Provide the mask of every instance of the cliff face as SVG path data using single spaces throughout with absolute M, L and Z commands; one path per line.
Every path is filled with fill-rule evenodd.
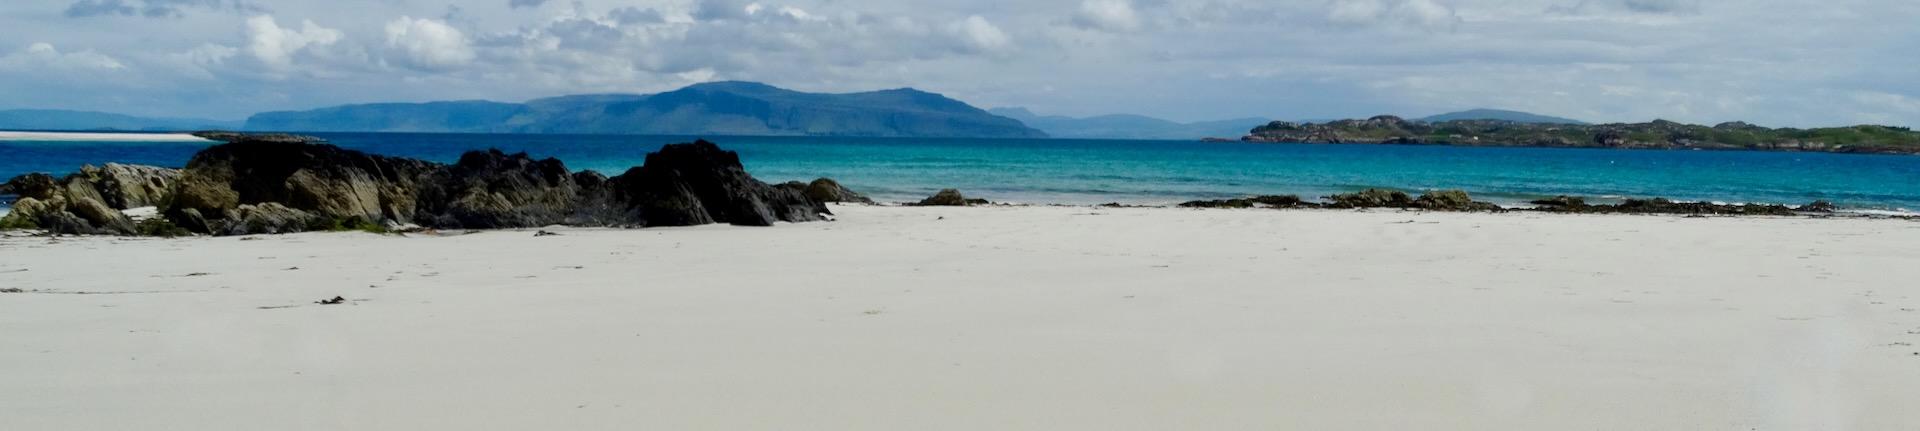
M 1410 121 L 1391 116 L 1379 116 L 1364 120 L 1345 120 L 1314 124 L 1277 121 L 1254 129 L 1241 140 L 1249 142 L 1444 145 L 1474 146 L 1563 147 L 1796 151 L 1858 153 L 1920 154 L 1920 134 L 1904 128 L 1868 125 L 1839 128 L 1805 129 L 1773 129 L 1737 122 L 1708 127 L 1661 120 L 1645 123 L 1585 125 L 1573 124 L 1527 124 L 1503 121 L 1465 120 L 1433 123 Z

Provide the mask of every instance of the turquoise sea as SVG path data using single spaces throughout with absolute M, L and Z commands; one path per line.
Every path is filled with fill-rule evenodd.
M 1920 157 L 1807 153 L 1217 143 L 1186 141 L 836 138 L 818 137 L 717 137 L 709 139 L 739 153 L 751 174 L 771 182 L 831 177 L 884 201 L 914 201 L 941 188 L 959 188 L 970 196 L 1006 202 L 1080 204 L 1169 204 L 1188 200 L 1262 194 L 1297 194 L 1310 197 L 1375 187 L 1415 190 L 1462 188 L 1484 199 L 1509 205 L 1560 194 L 1610 198 L 1665 197 L 1682 200 L 1800 204 L 1821 199 L 1854 209 L 1902 211 L 1920 209 Z M 451 162 L 466 150 L 494 148 L 562 159 L 569 167 L 616 174 L 642 162 L 644 155 L 666 143 L 690 141 L 692 137 L 658 136 L 416 134 L 316 134 L 340 146 L 380 154 Z M 118 162 L 179 167 L 206 144 L 197 143 L 0 141 L 0 179 L 28 172 L 68 173 L 88 163 Z

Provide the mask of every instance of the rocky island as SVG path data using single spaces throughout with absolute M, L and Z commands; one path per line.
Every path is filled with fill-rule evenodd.
M 1920 134 L 1907 128 L 1870 125 L 1817 129 L 1768 128 L 1740 122 L 1725 123 L 1709 127 L 1661 120 L 1645 123 L 1609 124 L 1543 124 L 1490 120 L 1459 120 L 1435 122 L 1412 121 L 1393 116 L 1377 116 L 1363 120 L 1344 120 L 1321 123 L 1300 123 L 1277 121 L 1254 129 L 1240 141 L 1279 143 L 1446 145 L 1465 146 L 1654 149 L 1740 150 L 1894 154 L 1920 154 Z

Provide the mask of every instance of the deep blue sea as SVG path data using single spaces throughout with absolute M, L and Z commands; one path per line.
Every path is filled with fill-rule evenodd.
M 1682 200 L 1800 204 L 1821 199 L 1855 209 L 1920 210 L 1920 157 L 1809 153 L 1217 143 L 1178 141 L 772 137 L 723 137 L 709 139 L 740 154 L 749 172 L 769 183 L 829 176 L 883 201 L 913 201 L 944 187 L 960 188 L 970 197 L 1021 203 L 1096 204 L 1100 203 L 1167 204 L 1188 200 L 1262 194 L 1297 194 L 1309 197 L 1376 187 L 1415 191 L 1458 187 L 1487 200 L 1509 204 L 1561 194 L 1595 197 L 1665 197 Z M 375 153 L 450 162 L 467 150 L 492 148 L 562 159 L 569 167 L 617 174 L 643 161 L 644 155 L 668 143 L 690 141 L 692 137 L 636 136 L 424 134 L 328 134 L 315 134 L 343 147 Z M 206 143 L 0 141 L 0 179 L 28 172 L 68 173 L 85 164 L 115 162 L 180 167 Z

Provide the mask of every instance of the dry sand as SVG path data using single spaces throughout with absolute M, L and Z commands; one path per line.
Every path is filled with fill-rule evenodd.
M 357 233 L 194 239 L 0 238 L 0 285 L 33 292 L 0 294 L 0 429 L 285 430 L 303 429 L 1000 430 L 1344 429 L 1393 430 L 1920 430 L 1920 236 L 1920 223 L 1907 221 L 1178 209 L 840 207 L 841 221 L 760 228 L 718 226 L 630 231 L 565 229 L 557 237 L 509 230 L 448 237 L 386 237 Z M 338 295 L 351 301 L 340 306 L 312 303 Z

